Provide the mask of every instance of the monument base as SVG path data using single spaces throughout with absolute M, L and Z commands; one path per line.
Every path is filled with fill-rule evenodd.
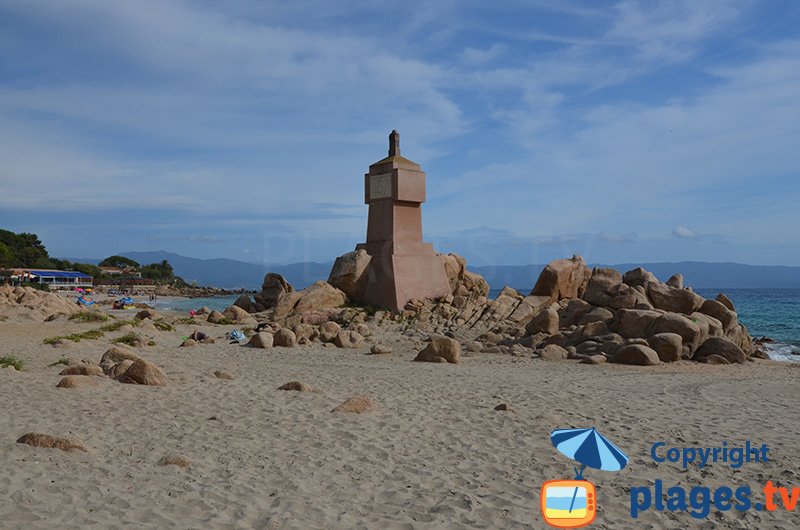
M 396 243 L 379 244 L 373 243 L 358 244 L 356 250 L 363 249 L 372 257 L 364 278 L 357 301 L 367 305 L 389 309 L 393 311 L 400 311 L 409 300 L 441 297 L 450 294 L 450 287 L 446 274 L 443 261 L 436 254 L 431 244 L 423 243 L 415 243 L 400 245 Z

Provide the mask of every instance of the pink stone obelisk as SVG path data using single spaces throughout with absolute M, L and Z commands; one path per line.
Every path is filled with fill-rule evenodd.
M 412 298 L 419 299 L 439 297 L 451 293 L 442 260 L 437 256 L 431 244 L 422 242 L 421 204 L 425 201 L 425 174 L 419 165 L 401 156 L 399 133 L 394 129 L 389 136 L 389 151 L 387 157 L 371 165 L 365 177 L 365 202 L 369 207 L 366 243 L 360 244 L 355 248 L 363 249 L 372 257 L 367 274 L 367 279 L 359 301 L 366 304 L 398 311 Z

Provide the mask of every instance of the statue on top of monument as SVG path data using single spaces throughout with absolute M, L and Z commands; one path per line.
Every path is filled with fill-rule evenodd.
M 400 136 L 397 130 L 392 130 L 389 136 L 389 149 L 388 154 L 390 157 L 395 156 L 400 156 Z

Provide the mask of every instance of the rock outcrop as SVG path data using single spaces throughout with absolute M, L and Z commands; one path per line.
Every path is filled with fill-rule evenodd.
M 163 371 L 158 366 L 153 363 L 140 358 L 132 363 L 119 378 L 120 382 L 126 383 L 155 386 L 167 386 L 167 378 Z
M 280 274 L 270 272 L 266 274 L 261 288 L 261 292 L 255 295 L 256 311 L 262 311 L 274 307 L 282 296 L 288 293 L 294 292 L 292 285 Z
M 455 364 L 460 362 L 461 346 L 459 342 L 449 337 L 439 336 L 433 336 L 425 348 L 419 352 L 414 361 L 423 362 L 443 362 Z
M 570 259 L 562 259 L 553 261 L 546 266 L 540 275 L 530 295 L 535 296 L 548 296 L 552 303 L 567 298 L 578 298 L 583 295 L 590 278 L 591 274 L 582 257 L 574 256 Z
M 77 304 L 73 296 L 66 298 L 57 294 L 26 287 L 5 285 L 0 285 L 0 308 L 6 307 L 15 311 L 27 318 L 41 321 L 52 320 L 58 315 L 72 315 L 76 313 L 93 311 Z
M 348 298 L 355 300 L 359 299 L 367 279 L 366 274 L 373 257 L 371 257 L 363 248 L 347 253 L 337 258 L 329 275 L 328 283 L 344 292 Z

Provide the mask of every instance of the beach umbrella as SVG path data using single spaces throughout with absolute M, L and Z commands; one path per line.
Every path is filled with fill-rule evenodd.
M 581 464 L 580 470 L 576 470 L 576 479 L 582 480 L 583 471 L 586 467 L 606 471 L 618 471 L 624 468 L 628 461 L 627 455 L 593 428 L 579 428 L 575 429 L 556 429 L 551 434 L 551 441 L 558 451 Z

